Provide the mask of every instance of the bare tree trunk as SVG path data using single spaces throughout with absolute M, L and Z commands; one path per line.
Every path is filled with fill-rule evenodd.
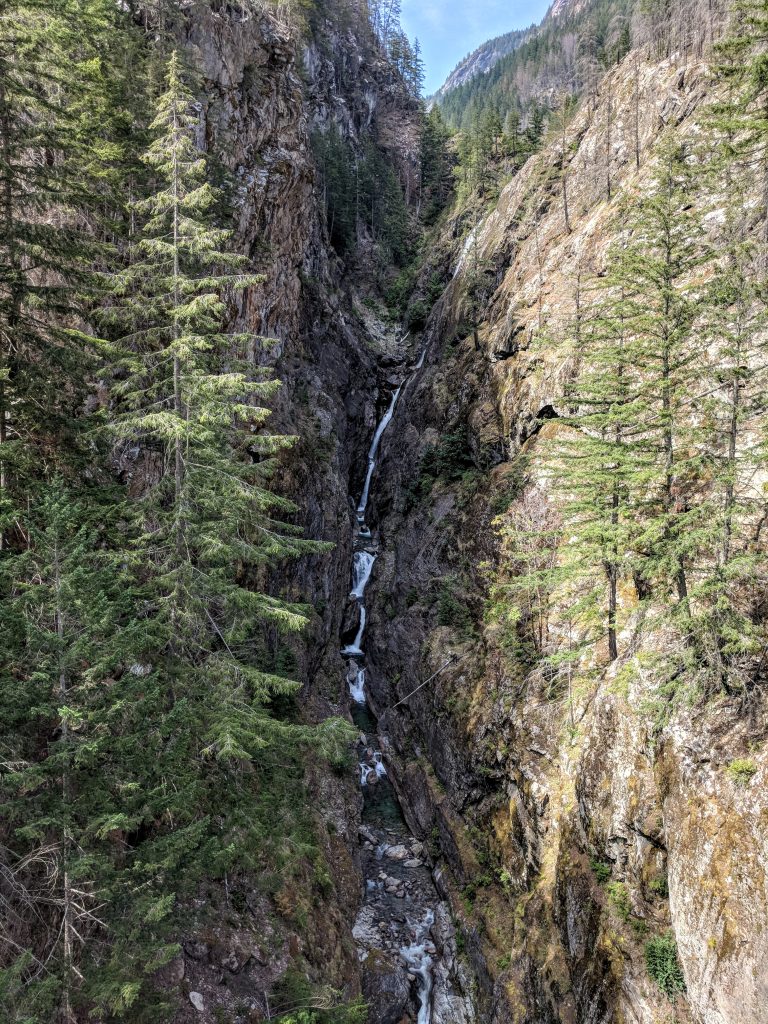
M 722 563 L 724 567 L 729 563 L 731 556 L 733 525 L 733 519 L 735 504 L 735 485 L 736 459 L 741 392 L 740 372 L 741 354 L 741 327 L 737 336 L 739 340 L 734 357 L 733 380 L 731 386 L 731 403 L 728 440 L 727 475 L 725 492 L 722 555 Z
M 3 165 L 3 191 L 2 200 L 3 224 L 11 282 L 11 301 L 7 323 L 7 334 L 2 340 L 2 353 L 0 357 L 0 452 L 4 451 L 4 446 L 7 441 L 9 406 L 7 390 L 10 378 L 13 347 L 15 343 L 14 337 L 21 319 L 22 295 L 22 270 L 16 244 L 14 228 L 15 218 L 13 187 L 13 156 L 11 152 L 11 126 L 5 90 L 0 82 L 0 137 L 2 141 Z M 6 460 L 0 454 L 0 493 L 5 497 L 9 484 Z M 0 528 L 0 551 L 5 548 L 5 533 Z
M 71 994 L 75 929 L 74 924 L 74 911 L 69 862 L 72 840 L 68 821 L 70 797 L 69 758 L 69 725 L 65 712 L 61 724 L 61 736 L 64 754 L 61 782 L 64 824 L 62 840 L 63 906 L 62 934 L 64 969 L 64 978 L 62 996 L 62 1010 L 64 1021 L 68 1024 L 75 1019 L 72 1011 Z M 59 657 L 63 658 L 65 615 L 62 605 L 62 587 L 60 557 L 57 543 L 54 554 L 55 616 L 56 631 L 59 644 Z M 62 707 L 66 706 L 68 688 L 66 670 L 62 661 L 59 668 L 58 687 L 58 698 Z
M 606 147 L 606 196 L 609 201 L 612 195 L 611 168 L 612 138 L 613 98 L 610 80 L 608 83 L 607 114 Z
M 173 339 L 174 343 L 173 372 L 174 411 L 179 419 L 184 419 L 181 361 L 178 350 L 179 329 L 177 316 L 180 303 L 179 227 L 180 211 L 179 182 L 179 173 L 177 150 L 177 136 L 178 130 L 177 111 L 174 104 L 173 116 L 174 138 L 173 161 L 173 195 L 174 199 L 173 214 L 173 284 L 174 304 Z M 180 560 L 183 552 L 184 530 L 181 510 L 184 476 L 184 469 L 182 439 L 177 426 L 177 435 L 174 442 L 174 485 L 177 555 Z
M 639 80 L 640 76 L 639 67 L 639 54 L 636 54 L 634 65 L 634 144 L 636 169 L 640 170 L 640 144 L 639 121 Z
M 564 100 L 562 112 L 561 143 L 560 161 L 561 165 L 561 181 L 563 208 L 565 226 L 567 234 L 571 234 L 571 226 L 569 218 L 568 196 L 567 185 L 567 174 L 565 157 L 566 145 L 566 132 L 565 127 L 566 105 Z

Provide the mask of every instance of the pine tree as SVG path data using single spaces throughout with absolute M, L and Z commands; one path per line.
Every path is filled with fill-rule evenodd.
M 159 180 L 157 191 L 138 205 L 148 219 L 132 265 L 123 276 L 126 303 L 118 315 L 130 326 L 121 343 L 127 352 L 118 364 L 115 394 L 124 410 L 116 423 L 119 437 L 160 452 L 161 470 L 144 499 L 148 557 L 174 655 L 195 661 L 202 636 L 218 650 L 205 664 L 236 690 L 246 679 L 262 698 L 271 685 L 283 687 L 283 680 L 269 679 L 233 655 L 230 643 L 239 644 L 248 619 L 266 619 L 289 631 L 303 627 L 303 611 L 240 585 L 237 565 L 263 566 L 280 556 L 294 556 L 317 548 L 275 518 L 293 506 L 277 497 L 267 486 L 276 454 L 294 439 L 266 433 L 263 428 L 270 411 L 260 403 L 274 394 L 278 382 L 265 379 L 246 357 L 255 340 L 249 335 L 223 332 L 224 289 L 241 289 L 259 280 L 247 271 L 247 260 L 223 249 L 229 234 L 212 223 L 218 193 L 206 182 L 206 162 L 193 141 L 197 121 L 192 94 L 184 83 L 178 54 L 169 61 L 167 89 L 159 101 L 152 129 L 157 135 L 145 158 Z M 222 717 L 222 734 L 215 748 L 233 753 L 238 747 L 234 728 L 228 733 Z M 226 715 L 227 701 L 216 701 L 217 717 Z
M 704 353 L 699 337 L 692 329 L 697 313 L 696 270 L 705 257 L 701 228 L 691 208 L 692 184 L 684 152 L 673 138 L 660 147 L 656 176 L 647 195 L 633 201 L 624 211 L 623 222 L 632 233 L 629 243 L 620 251 L 611 272 L 613 282 L 624 290 L 628 328 L 635 340 L 635 361 L 643 382 L 638 401 L 638 427 L 656 458 L 656 473 L 639 519 L 642 528 L 639 542 L 644 553 L 641 575 L 663 589 L 671 583 L 683 613 L 688 610 L 687 562 L 697 551 L 701 521 L 693 495 L 700 459 L 691 433 L 692 407 L 700 393 Z
M 713 347 L 706 400 L 701 404 L 704 470 L 710 479 L 707 497 L 702 501 L 709 530 L 706 546 L 702 543 L 701 557 L 709 560 L 692 594 L 699 610 L 695 626 L 701 647 L 702 674 L 710 673 L 710 685 L 745 692 L 755 658 L 759 658 L 765 640 L 756 624 L 754 580 L 759 576 L 764 553 L 759 537 L 766 506 L 765 495 L 757 482 L 764 464 L 767 414 L 765 396 L 768 385 L 768 346 L 765 339 L 768 316 L 765 292 L 760 273 L 761 244 L 750 237 L 748 227 L 751 214 L 747 194 L 733 183 L 726 201 L 724 221 L 717 237 L 717 260 L 706 298 L 706 327 L 708 340 Z
M 23 523 L 27 547 L 3 562 L 1 729 L 2 769 L 0 776 L 0 797 L 6 834 L 2 865 L 7 897 L 0 989 L 11 1020 L 73 1022 L 77 1008 L 87 996 L 93 966 L 99 962 L 112 916 L 108 902 L 114 844 L 108 834 L 98 834 L 101 821 L 114 815 L 126 775 L 108 770 L 116 749 L 115 727 L 126 692 L 116 683 L 144 639 L 144 625 L 133 614 L 134 590 L 124 551 L 113 543 L 124 525 L 115 495 L 95 491 L 78 498 L 60 477 L 42 488 Z M 134 980 L 122 974 L 121 985 Z
M 174 954 L 169 930 L 175 906 L 203 877 L 220 876 L 243 865 L 289 871 L 297 859 L 313 853 L 311 829 L 301 808 L 302 746 L 321 743 L 336 758 L 349 733 L 334 719 L 313 733 L 271 715 L 270 702 L 294 694 L 297 684 L 277 670 L 265 640 L 265 630 L 293 633 L 305 624 L 305 609 L 270 595 L 264 585 L 277 559 L 325 549 L 280 520 L 294 508 L 269 488 L 276 455 L 293 440 L 265 432 L 266 401 L 278 385 L 255 368 L 252 351 L 258 340 L 246 333 L 227 333 L 221 326 L 227 314 L 224 295 L 256 281 L 245 260 L 227 250 L 228 232 L 214 223 L 220 197 L 206 180 L 206 160 L 195 146 L 196 115 L 178 55 L 173 54 L 152 127 L 155 138 L 145 158 L 154 176 L 154 191 L 136 206 L 145 222 L 131 262 L 117 282 L 122 301 L 107 318 L 123 330 L 114 367 L 115 436 L 145 454 L 146 481 L 135 507 L 135 541 L 125 553 L 134 574 L 133 615 L 142 632 L 122 670 L 118 738 L 99 766 L 104 777 L 114 780 L 114 802 L 92 822 L 97 836 L 124 836 L 125 865 L 116 865 L 104 886 L 112 925 L 109 954 L 89 988 L 90 1001 L 102 1012 L 119 1013 L 133 1004 L 151 1005 L 151 971 Z
M 750 173 L 761 182 L 761 201 L 764 227 L 763 239 L 768 242 L 768 72 L 766 68 L 765 47 L 768 40 L 768 4 L 763 0 L 735 0 L 731 12 L 731 32 L 716 48 L 720 61 L 718 70 L 721 78 L 731 84 L 733 88 L 724 101 L 716 105 L 713 111 L 720 129 L 730 140 L 728 159 L 735 160 L 749 167 Z
M 579 294 L 568 342 L 573 360 L 579 363 L 579 371 L 564 400 L 573 412 L 565 417 L 547 454 L 546 471 L 563 520 L 562 566 L 569 582 L 569 615 L 578 629 L 581 644 L 587 647 L 606 637 L 609 662 L 618 658 L 619 590 L 622 581 L 632 578 L 637 511 L 654 469 L 640 425 L 642 381 L 637 378 L 638 339 L 631 334 L 628 305 L 623 287 L 608 278 L 597 282 L 587 315 L 582 312 L 584 296 Z M 618 257 L 615 250 L 609 257 L 609 263 Z
M 0 9 L 0 546 L 23 542 L 17 520 L 27 498 L 29 481 L 41 476 L 56 447 L 53 439 L 71 428 L 74 412 L 82 400 L 83 359 L 93 341 L 75 327 L 77 314 L 83 314 L 82 291 L 89 282 L 90 242 L 77 225 L 77 216 L 90 206 L 77 165 L 78 148 L 68 102 L 81 89 L 71 72 L 72 40 L 65 3 L 7 2 Z
M 450 156 L 448 150 L 449 135 L 438 106 L 434 107 L 424 115 L 421 144 L 421 193 L 420 212 L 425 224 L 432 224 L 448 203 L 453 190 L 453 176 Z

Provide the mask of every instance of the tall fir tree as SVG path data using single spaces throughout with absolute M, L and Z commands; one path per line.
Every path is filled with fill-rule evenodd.
M 698 269 L 707 255 L 700 223 L 691 203 L 693 189 L 687 155 L 673 136 L 662 143 L 658 155 L 657 170 L 648 195 L 633 198 L 621 217 L 632 238 L 617 254 L 610 273 L 615 284 L 623 289 L 628 330 L 633 335 L 635 365 L 642 382 L 636 403 L 638 431 L 656 458 L 656 473 L 638 513 L 641 576 L 664 592 L 668 586 L 674 591 L 681 612 L 686 612 L 689 586 L 687 564 L 697 551 L 702 523 L 694 493 L 700 458 L 692 431 L 692 411 L 702 392 L 701 374 L 706 361 L 701 335 L 692 329 L 698 313 Z

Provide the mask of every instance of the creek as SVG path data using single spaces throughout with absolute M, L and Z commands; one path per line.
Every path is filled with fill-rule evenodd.
M 354 604 L 358 626 L 354 640 L 343 647 L 353 720 L 359 731 L 358 751 L 359 777 L 363 795 L 362 819 L 359 831 L 361 865 L 366 887 L 353 932 L 365 979 L 366 965 L 373 956 L 380 979 L 382 958 L 388 972 L 386 1005 L 371 1008 L 371 1019 L 400 1020 L 398 997 L 408 1018 L 416 1024 L 474 1024 L 475 1016 L 470 996 L 462 994 L 455 978 L 455 942 L 449 909 L 437 890 L 428 849 L 411 831 L 389 775 L 376 720 L 368 704 L 366 689 L 366 650 L 376 639 L 365 638 L 367 620 L 366 593 L 379 553 L 379 539 L 365 522 L 379 453 L 386 431 L 394 421 L 400 397 L 424 363 L 424 352 L 408 377 L 391 393 L 385 413 L 378 424 L 371 443 L 363 491 L 357 507 L 350 601 Z

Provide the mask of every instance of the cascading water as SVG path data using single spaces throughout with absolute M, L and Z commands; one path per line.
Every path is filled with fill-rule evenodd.
M 366 550 L 355 552 L 354 558 L 353 575 L 353 588 L 350 596 L 357 599 L 362 600 L 364 592 L 371 575 L 374 563 L 376 559 L 376 555 Z
M 345 647 L 342 652 L 345 657 L 363 657 L 362 641 L 365 630 L 367 615 L 366 609 L 364 605 L 360 604 L 359 613 L 359 624 L 357 633 L 353 642 Z
M 372 479 L 376 466 L 376 457 L 382 436 L 393 418 L 395 409 L 402 387 L 400 387 L 393 393 L 390 404 L 375 433 L 368 457 L 368 467 L 363 492 L 357 510 L 358 521 L 363 525 L 369 499 Z
M 430 937 L 436 921 L 436 908 L 442 907 L 442 919 L 449 916 L 435 888 L 425 846 L 410 833 L 392 785 L 389 780 L 373 717 L 367 709 L 365 655 L 363 647 L 367 616 L 364 597 L 377 559 L 378 547 L 365 520 L 380 445 L 384 434 L 394 417 L 399 397 L 412 379 L 412 375 L 392 393 L 386 412 L 377 426 L 368 456 L 368 466 L 362 495 L 357 508 L 357 528 L 350 597 L 359 615 L 356 638 L 341 651 L 347 662 L 347 678 L 353 718 L 361 731 L 359 746 L 359 779 L 365 795 L 361 841 L 361 859 L 366 881 L 365 896 L 353 931 L 362 963 L 371 952 L 388 956 L 393 972 L 413 994 L 402 1007 L 409 1020 L 414 1019 L 408 1006 L 418 1007 L 414 1024 L 473 1024 L 475 1019 L 470 997 L 455 993 L 449 965 L 436 957 L 436 948 Z M 413 373 L 425 364 L 423 351 Z
M 430 931 L 435 921 L 434 912 L 430 909 L 422 920 L 416 926 L 412 926 L 415 936 L 414 940 L 409 946 L 401 948 L 401 954 L 411 972 L 421 978 L 420 989 L 420 1005 L 416 1024 L 430 1024 L 431 1017 L 430 1008 L 430 999 L 433 985 L 432 964 L 432 955 L 436 950 L 429 938 Z

